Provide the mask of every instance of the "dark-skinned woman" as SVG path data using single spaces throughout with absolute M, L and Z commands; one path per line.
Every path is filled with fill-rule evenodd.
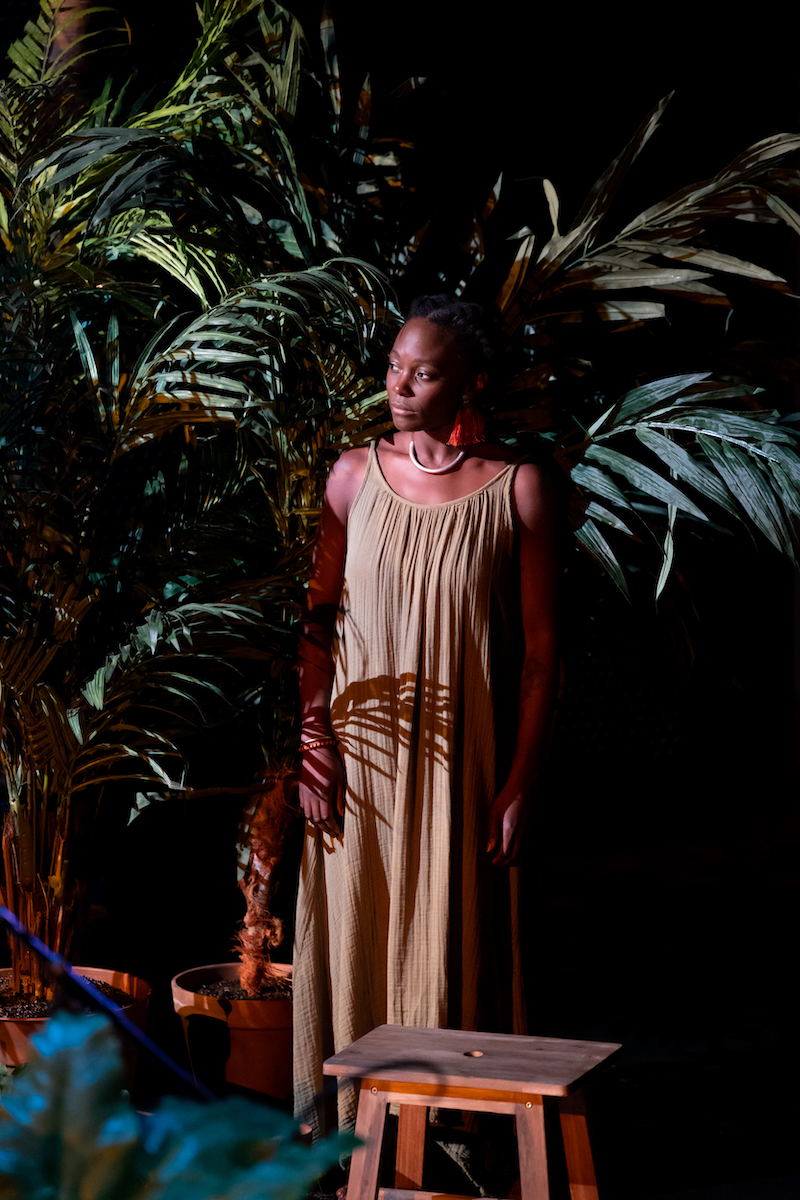
M 390 354 L 386 382 L 395 430 L 369 447 L 346 451 L 331 469 L 309 588 L 309 610 L 299 653 L 303 720 L 300 801 L 308 824 L 295 929 L 295 1111 L 307 1119 L 322 1085 L 322 1061 L 382 1023 L 527 1033 L 520 962 L 516 866 L 523 834 L 536 800 L 537 777 L 549 729 L 557 669 L 556 626 L 557 567 L 555 506 L 550 486 L 539 468 L 500 444 L 486 441 L 478 405 L 491 371 L 493 348 L 487 320 L 479 307 L 447 297 L 424 297 L 415 302 Z M 339 1092 L 339 1123 L 353 1125 L 356 1093 L 347 1085 Z

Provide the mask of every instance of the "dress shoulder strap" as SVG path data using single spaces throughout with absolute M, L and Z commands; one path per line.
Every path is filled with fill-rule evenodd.
M 377 459 L 377 438 L 369 443 L 367 463 L 362 479 L 357 492 L 350 505 L 348 516 L 348 521 L 356 506 L 362 499 L 365 493 L 374 488 L 376 480 L 381 479 L 379 465 Z

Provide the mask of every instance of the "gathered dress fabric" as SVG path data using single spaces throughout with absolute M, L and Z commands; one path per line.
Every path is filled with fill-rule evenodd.
M 507 777 L 515 747 L 522 645 L 517 552 L 512 505 L 513 463 L 477 491 L 448 502 L 426 505 L 403 499 L 387 485 L 373 443 L 363 481 L 347 520 L 344 579 L 335 640 L 331 719 L 347 777 L 342 838 L 307 826 L 298 897 L 294 960 L 294 1068 L 296 1116 L 316 1126 L 313 1102 L 322 1089 L 322 1061 L 382 1023 L 526 1033 L 520 955 L 517 870 L 493 867 L 487 849 L 489 806 Z M 346 1083 L 338 1089 L 339 1126 L 354 1125 L 356 1089 Z

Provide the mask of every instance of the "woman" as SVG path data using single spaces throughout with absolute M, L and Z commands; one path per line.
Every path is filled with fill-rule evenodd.
M 300 800 L 307 822 L 295 941 L 295 1105 L 306 1118 L 322 1083 L 322 1060 L 383 1022 L 527 1033 L 520 975 L 515 863 L 534 798 L 538 769 L 549 725 L 556 670 L 556 571 L 554 502 L 540 470 L 502 445 L 486 442 L 474 406 L 486 384 L 492 351 L 478 307 L 441 296 L 417 300 L 393 347 L 386 375 L 395 431 L 376 444 L 343 453 L 329 476 L 309 592 L 309 613 L 299 656 L 303 720 Z M 339 1091 L 339 1123 L 354 1122 L 354 1091 Z

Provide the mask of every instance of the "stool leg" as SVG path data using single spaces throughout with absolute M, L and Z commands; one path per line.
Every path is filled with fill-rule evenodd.
M 426 1106 L 402 1104 L 399 1108 L 397 1147 L 395 1166 L 395 1188 L 404 1189 L 421 1190 L 428 1111 Z
M 387 1092 L 373 1091 L 362 1083 L 360 1092 L 355 1129 L 356 1136 L 366 1144 L 356 1149 L 352 1156 L 347 1188 L 348 1200 L 374 1200 L 377 1192 L 380 1158 L 386 1117 Z
M 580 1091 L 559 1103 L 561 1128 L 570 1190 L 570 1200 L 597 1200 L 598 1192 L 590 1141 L 588 1131 L 584 1095 Z
M 543 1098 L 539 1096 L 531 1096 L 530 1108 L 524 1104 L 516 1105 L 515 1113 L 520 1169 L 520 1180 L 521 1200 L 550 1200 Z

